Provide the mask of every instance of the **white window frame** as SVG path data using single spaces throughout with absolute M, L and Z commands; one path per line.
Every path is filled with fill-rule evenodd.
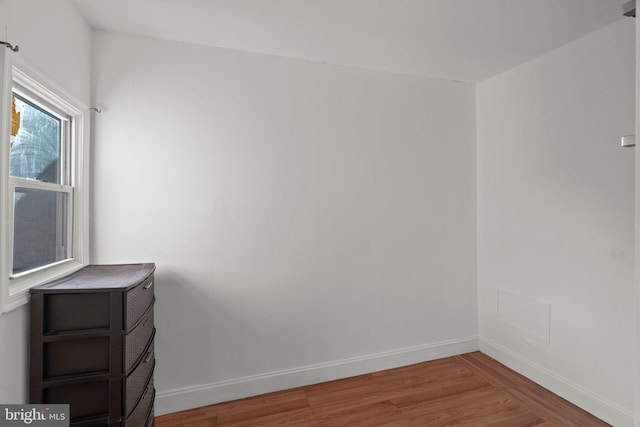
M 89 168 L 90 154 L 89 107 L 65 91 L 34 68 L 10 51 L 0 47 L 0 148 L 5 155 L 0 156 L 0 313 L 8 312 L 28 302 L 30 288 L 76 271 L 89 263 Z M 70 135 L 71 143 L 65 159 L 69 175 L 68 185 L 31 182 L 10 177 L 9 145 L 10 141 L 10 113 L 11 99 L 14 85 L 27 93 L 32 94 L 70 118 Z M 38 188 L 43 185 L 49 189 L 56 189 L 70 193 L 70 212 L 72 219 L 69 229 L 71 236 L 70 258 L 19 274 L 12 274 L 14 189 L 16 185 L 21 187 Z

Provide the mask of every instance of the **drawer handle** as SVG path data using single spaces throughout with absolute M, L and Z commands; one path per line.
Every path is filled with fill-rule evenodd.
M 150 281 L 149 283 L 144 286 L 145 291 L 146 290 L 152 287 L 153 285 L 153 281 Z
M 152 350 L 151 352 L 150 350 L 144 360 L 144 363 L 149 363 L 149 362 L 152 358 L 153 354 Z

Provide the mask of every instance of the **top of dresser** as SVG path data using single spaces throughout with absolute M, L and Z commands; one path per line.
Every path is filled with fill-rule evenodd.
M 85 291 L 115 290 L 113 289 L 126 290 L 132 288 L 138 285 L 151 275 L 155 269 L 155 263 L 142 263 L 138 264 L 121 264 L 99 265 L 88 265 L 73 273 L 62 278 L 29 289 L 31 293 L 54 292 Z

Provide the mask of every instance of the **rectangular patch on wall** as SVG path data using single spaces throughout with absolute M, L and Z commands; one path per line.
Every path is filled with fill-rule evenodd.
M 546 343 L 550 343 L 550 303 L 540 299 L 502 289 L 498 289 L 497 294 L 498 299 L 497 303 L 498 319 L 508 325 L 508 326 Z

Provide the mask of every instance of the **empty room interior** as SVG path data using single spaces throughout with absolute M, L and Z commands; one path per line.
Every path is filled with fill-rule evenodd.
M 483 353 L 613 426 L 639 426 L 636 281 L 636 148 L 621 145 L 621 138 L 636 134 L 636 19 L 622 13 L 631 6 L 627 0 L 0 0 L 0 20 L 3 146 L 0 263 L 0 404 L 34 404 L 34 357 L 51 357 L 67 338 L 45 333 L 34 339 L 34 313 L 44 304 L 44 321 L 48 322 L 47 293 L 34 288 L 90 265 L 154 265 L 152 324 L 139 352 L 141 359 L 152 341 L 155 363 L 152 383 L 154 416 L 474 352 Z M 29 94 L 49 84 L 75 107 L 68 135 L 75 139 L 61 167 L 69 167 L 69 184 L 31 183 L 9 171 L 9 159 L 25 143 L 24 130 L 8 135 L 13 83 L 19 105 L 31 105 Z M 57 191 L 68 204 L 66 237 L 74 244 L 50 264 L 17 268 L 19 239 L 19 216 L 34 212 L 19 206 L 18 191 L 25 198 L 40 191 Z M 111 323 L 85 340 L 97 343 L 129 328 Z M 66 365 L 53 362 L 42 372 L 68 374 Z M 65 376 L 59 393 L 82 384 Z M 57 394 L 45 381 L 38 386 L 45 397 Z M 70 322 L 81 316 L 81 308 L 69 306 Z M 137 361 L 119 373 L 118 382 L 142 362 Z M 115 375 L 110 367 L 103 377 L 110 388 Z

